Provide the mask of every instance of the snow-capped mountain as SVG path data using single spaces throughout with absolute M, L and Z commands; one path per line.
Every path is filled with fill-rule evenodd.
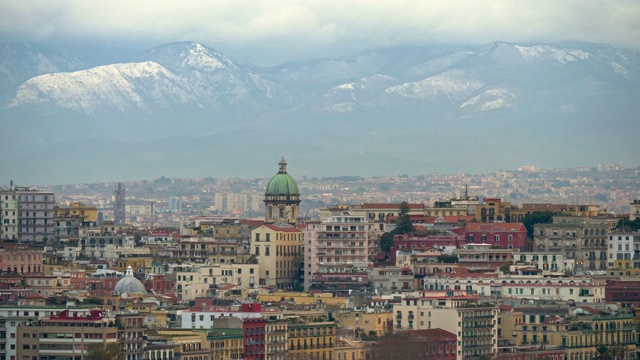
M 216 141 L 214 153 L 206 142 L 183 141 L 181 148 L 211 156 L 233 149 L 245 156 L 264 158 L 266 143 L 260 138 L 278 136 L 280 145 L 288 147 L 290 137 L 296 137 L 298 146 L 309 146 L 327 156 L 326 163 L 347 161 L 337 149 L 343 149 L 363 162 L 343 163 L 346 169 L 366 164 L 393 167 L 400 163 L 435 168 L 434 160 L 417 159 L 410 163 L 402 157 L 419 147 L 421 153 L 437 154 L 442 148 L 461 141 L 474 156 L 435 157 L 446 167 L 473 169 L 481 158 L 484 166 L 517 167 L 519 157 L 539 156 L 541 166 L 556 159 L 552 150 L 570 154 L 575 162 L 620 161 L 628 154 L 634 154 L 640 123 L 636 120 L 640 107 L 640 54 L 604 45 L 578 43 L 562 45 L 494 42 L 479 47 L 461 46 L 412 47 L 371 50 L 343 58 L 298 61 L 267 68 L 246 66 L 205 45 L 187 42 L 174 43 L 135 53 L 128 51 L 47 48 L 30 44 L 0 44 L 0 144 L 4 153 L 17 155 L 13 161 L 0 159 L 0 169 L 38 163 L 33 154 L 47 154 L 54 145 L 70 141 L 68 154 L 74 154 L 75 139 L 96 136 L 124 141 L 116 149 L 126 155 L 127 141 L 151 141 L 144 154 L 176 160 L 158 139 L 171 139 L 177 136 L 209 136 Z M 313 155 L 297 148 L 291 150 L 313 167 Z M 123 168 L 140 167 L 135 158 L 122 157 Z M 486 146 L 485 138 L 500 139 L 499 145 Z M 172 161 L 189 173 L 189 162 Z M 241 136 L 251 129 L 253 138 Z M 384 165 L 379 158 L 390 160 Z
M 27 81 L 20 86 L 10 107 L 17 107 L 36 104 L 42 107 L 49 106 L 64 109 L 68 109 L 89 114 L 113 110 L 119 112 L 135 110 L 166 109 L 171 107 L 188 105 L 201 106 L 187 83 L 160 65 L 150 62 L 107 65 L 80 71 L 67 73 L 61 72 L 37 76 Z
M 47 76 L 35 76 L 18 86 L 7 105 L 13 107 L 50 106 L 91 113 L 97 108 L 126 111 L 132 107 L 150 112 L 154 110 L 186 105 L 221 110 L 235 109 L 265 111 L 309 108 L 319 112 L 330 111 L 351 112 L 363 107 L 382 106 L 393 109 L 399 99 L 438 108 L 444 111 L 478 112 L 505 109 L 517 110 L 539 107 L 561 92 L 579 100 L 586 90 L 607 95 L 617 91 L 619 86 L 638 92 L 640 75 L 639 56 L 635 53 L 605 46 L 589 45 L 563 47 L 541 44 L 528 46 L 497 42 L 476 48 L 452 47 L 372 50 L 344 59 L 324 59 L 292 63 L 266 69 L 252 69 L 239 65 L 224 55 L 201 44 L 185 42 L 163 45 L 136 56 L 136 63 L 152 62 L 164 68 L 140 74 L 141 65 L 113 65 L 71 73 L 61 73 L 87 65 L 76 56 L 65 60 L 58 54 L 49 57 L 38 51 L 26 52 L 31 60 L 38 59 L 30 72 L 48 72 Z M 26 76 L 24 65 L 12 65 L 6 59 L 0 68 L 5 78 L 14 80 Z M 10 47 L 4 45 L 3 52 L 8 54 Z
M 218 105 L 245 105 L 259 100 L 263 102 L 268 99 L 281 98 L 283 91 L 282 87 L 261 77 L 261 75 L 239 66 L 222 54 L 201 44 L 184 42 L 170 44 L 155 48 L 142 55 L 141 59 L 157 62 L 165 67 L 181 78 L 190 85 L 195 95 L 205 104 Z

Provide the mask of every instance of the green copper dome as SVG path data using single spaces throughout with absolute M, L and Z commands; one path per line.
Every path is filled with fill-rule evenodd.
M 276 175 L 272 177 L 267 186 L 265 195 L 278 196 L 287 195 L 285 196 L 295 195 L 299 195 L 298 187 L 294 179 L 287 173 L 286 168 L 286 163 L 283 157 L 279 165 L 279 170 Z

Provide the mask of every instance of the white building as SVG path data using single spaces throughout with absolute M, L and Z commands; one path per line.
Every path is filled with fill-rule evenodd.
M 9 188 L 0 189 L 0 204 L 2 208 L 0 215 L 0 239 L 9 240 L 17 240 L 21 242 L 43 242 L 53 238 L 54 232 L 54 205 L 55 201 L 53 192 L 46 192 L 24 187 L 15 187 L 12 182 Z
M 259 264 L 223 263 L 225 264 L 203 265 L 182 265 L 180 269 L 176 269 L 176 294 L 179 300 L 193 300 L 199 297 L 204 297 L 212 286 L 221 285 L 232 285 L 241 286 L 248 289 L 256 288 L 258 282 L 259 268 Z
M 614 267 L 614 262 L 624 260 L 638 260 L 635 262 L 640 262 L 640 238 L 634 233 L 623 233 L 613 233 L 609 235 L 607 255 L 608 257 L 608 267 Z

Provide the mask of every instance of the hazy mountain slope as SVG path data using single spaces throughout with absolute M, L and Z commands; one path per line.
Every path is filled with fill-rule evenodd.
M 201 165 L 210 162 L 221 175 L 230 175 L 283 154 L 305 163 L 299 168 L 305 175 L 344 174 L 425 173 L 436 169 L 465 171 L 513 167 L 526 163 L 546 167 L 603 162 L 634 161 L 635 134 L 640 130 L 637 114 L 640 110 L 640 57 L 637 52 L 593 44 L 514 44 L 496 42 L 477 47 L 452 46 L 375 49 L 341 59 L 317 59 L 293 62 L 267 69 L 243 66 L 211 48 L 195 43 L 172 43 L 135 55 L 137 62 L 117 63 L 70 72 L 60 72 L 64 67 L 85 66 L 89 62 L 73 62 L 82 56 L 63 57 L 55 62 L 46 57 L 40 70 L 54 72 L 29 78 L 9 92 L 11 106 L 0 110 L 0 150 L 9 156 L 0 159 L 0 170 L 38 180 L 27 165 L 45 168 L 49 161 L 69 162 L 81 167 L 90 166 L 91 160 L 106 161 L 109 154 L 136 154 L 124 157 L 115 168 L 94 168 L 93 179 L 144 173 L 187 175 L 209 171 Z M 4 62 L 6 73 L 19 80 L 22 69 L 18 61 Z M 61 179 L 74 176 L 73 166 L 50 169 Z M 79 162 L 76 155 L 89 149 L 90 157 Z
M 269 106 L 267 100 L 282 101 L 286 96 L 285 91 L 282 86 L 265 79 L 260 75 L 236 64 L 229 58 L 214 50 L 198 43 L 183 42 L 165 45 L 153 49 L 142 55 L 141 59 L 157 62 L 170 70 L 189 84 L 201 102 L 215 106 L 226 105 L 245 105 L 258 102 L 263 106 Z
M 193 94 L 187 83 L 157 63 L 151 62 L 140 63 L 118 64 L 96 67 L 91 69 L 69 73 L 54 73 L 35 77 L 22 84 L 18 89 L 15 98 L 9 107 L 18 107 L 31 104 L 36 104 L 74 110 L 90 114 L 96 112 L 114 111 L 121 112 L 133 110 L 146 110 L 166 108 L 188 105 L 199 106 L 197 99 Z

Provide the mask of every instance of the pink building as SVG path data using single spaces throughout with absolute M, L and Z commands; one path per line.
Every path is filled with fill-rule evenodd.
M 526 250 L 528 246 L 527 239 L 527 231 L 525 227 L 522 223 L 467 223 L 465 226 L 465 231 L 466 243 L 473 243 L 478 244 L 482 243 L 500 246 L 501 248 L 508 249 Z
M 372 222 L 367 221 L 365 217 L 345 214 L 332 216 L 324 221 L 316 221 L 308 222 L 304 231 L 304 287 L 307 292 L 310 288 L 314 274 L 322 274 L 362 272 L 366 273 L 370 260 L 377 254 L 376 240 Z
M 43 270 L 43 250 L 22 244 L 0 244 L 0 273 L 15 273 L 24 274 L 41 273 Z

